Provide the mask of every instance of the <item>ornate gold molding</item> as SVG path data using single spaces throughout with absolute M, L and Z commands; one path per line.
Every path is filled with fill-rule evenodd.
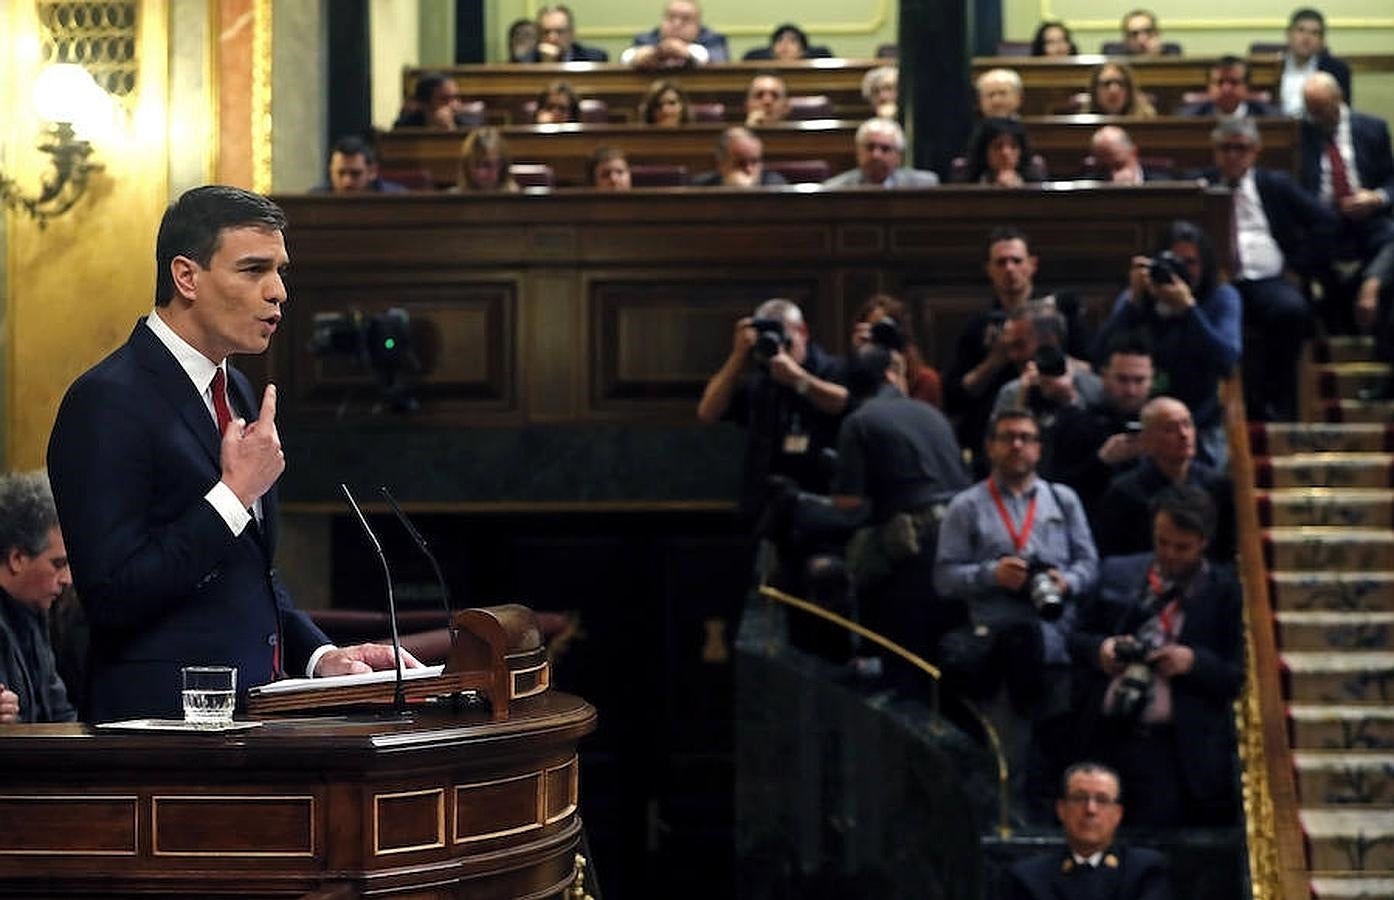
M 799 24 L 809 35 L 858 35 L 873 34 L 885 27 L 894 15 L 891 0 L 878 0 L 870 18 L 859 21 L 831 22 L 803 21 Z M 642 23 L 635 25 L 580 28 L 577 35 L 582 41 L 606 38 L 629 39 L 654 27 L 654 23 Z M 722 26 L 719 30 L 727 36 L 767 38 L 772 28 L 766 25 Z M 526 17 L 535 18 L 539 3 L 529 3 L 524 6 Z M 1042 0 L 1044 6 L 1050 0 Z
M 1241 783 L 1252 893 L 1252 900 L 1279 900 L 1281 886 L 1276 838 L 1276 821 L 1268 779 L 1256 659 L 1249 609 L 1246 603 L 1243 607 L 1246 669 L 1244 690 L 1235 703 L 1239 755 L 1241 764 Z
M 1274 33 L 1279 41 L 1288 24 L 1288 17 L 1261 16 L 1257 17 L 1207 18 L 1164 18 L 1165 31 L 1261 31 Z M 1394 29 L 1394 17 L 1345 17 L 1327 15 L 1326 22 L 1328 30 L 1351 29 Z M 1075 31 L 1085 31 L 1116 30 L 1119 26 L 1119 17 L 1105 19 L 1067 19 L 1070 28 Z M 1053 0 L 1039 0 L 1039 21 L 1063 19 L 1053 8 Z
M 254 0 L 254 11 L 251 71 L 252 90 L 250 115 L 251 124 L 252 190 L 264 194 L 272 191 L 272 93 L 273 13 L 271 0 Z

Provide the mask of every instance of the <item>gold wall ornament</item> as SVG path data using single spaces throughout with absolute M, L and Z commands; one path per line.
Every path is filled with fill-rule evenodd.
M 1241 766 L 1241 788 L 1249 861 L 1252 900 L 1279 900 L 1281 893 L 1275 815 L 1267 773 L 1267 763 L 1264 745 L 1256 659 L 1249 609 L 1246 603 L 1243 609 L 1244 622 L 1246 673 L 1244 688 L 1234 707 L 1238 732 L 1238 747 Z
M 78 136 L 78 129 L 99 126 L 104 118 L 109 121 L 110 109 L 107 96 L 83 67 L 73 64 L 59 64 L 46 67 L 34 82 L 33 102 L 40 118 L 49 124 L 43 127 L 37 149 L 49 157 L 48 170 L 44 173 L 37 193 L 27 194 L 16 180 L 0 169 L 0 199 L 7 208 L 27 214 L 42 227 L 51 219 L 70 210 L 85 194 L 90 175 L 102 167 L 91 161 L 92 143 Z
M 254 0 L 251 69 L 251 140 L 252 190 L 265 195 L 273 190 L 272 107 L 273 15 L 271 0 Z

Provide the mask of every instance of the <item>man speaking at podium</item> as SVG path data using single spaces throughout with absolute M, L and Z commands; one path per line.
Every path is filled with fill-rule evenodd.
M 281 677 L 346 674 L 393 667 L 392 648 L 374 643 L 337 649 L 304 613 L 295 609 L 274 568 L 277 502 L 275 484 L 286 465 L 276 427 L 276 388 L 268 384 L 258 404 L 247 378 L 226 364 L 229 354 L 264 352 L 281 319 L 286 293 L 285 217 L 278 206 L 260 195 L 223 185 L 190 189 L 166 210 L 157 236 L 155 310 L 138 322 L 127 342 L 73 383 L 61 404 L 48 448 L 50 476 L 74 579 L 91 628 L 83 720 L 95 722 L 147 716 L 180 716 L 180 667 L 191 664 L 236 666 L 239 691 Z

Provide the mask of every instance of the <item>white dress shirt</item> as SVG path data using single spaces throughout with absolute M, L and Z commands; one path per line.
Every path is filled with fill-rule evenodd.
M 1283 114 L 1293 118 L 1302 118 L 1305 114 L 1305 102 L 1303 94 L 1303 85 L 1307 78 L 1318 71 L 1315 53 L 1305 64 L 1297 64 L 1289 52 L 1284 56 L 1280 87 L 1280 98 Z
M 1273 237 L 1270 225 L 1257 190 L 1253 168 L 1247 171 L 1234 190 L 1234 201 L 1240 266 L 1241 270 L 1236 277 L 1246 280 L 1253 280 L 1281 276 L 1285 263 L 1283 253 Z

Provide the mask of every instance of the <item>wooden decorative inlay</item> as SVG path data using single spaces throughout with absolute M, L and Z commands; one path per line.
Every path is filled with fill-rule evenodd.
M 442 848 L 445 844 L 445 788 L 434 788 L 425 790 L 374 794 L 373 823 L 374 855 L 388 855 Z
M 541 827 L 543 823 L 544 785 L 542 773 L 530 773 L 512 778 L 455 786 L 455 843 L 469 843 L 516 834 Z
M 158 856 L 216 856 L 305 858 L 315 856 L 315 798 L 311 795 L 157 795 L 151 799 L 152 852 Z
M 575 812 L 578 802 L 578 771 L 577 758 L 572 759 L 560 766 L 546 770 L 545 777 L 546 790 L 544 812 L 545 822 L 549 824 L 569 816 Z
M 129 796 L 0 795 L 0 855 L 115 856 L 134 856 L 138 850 L 137 821 L 138 797 Z

